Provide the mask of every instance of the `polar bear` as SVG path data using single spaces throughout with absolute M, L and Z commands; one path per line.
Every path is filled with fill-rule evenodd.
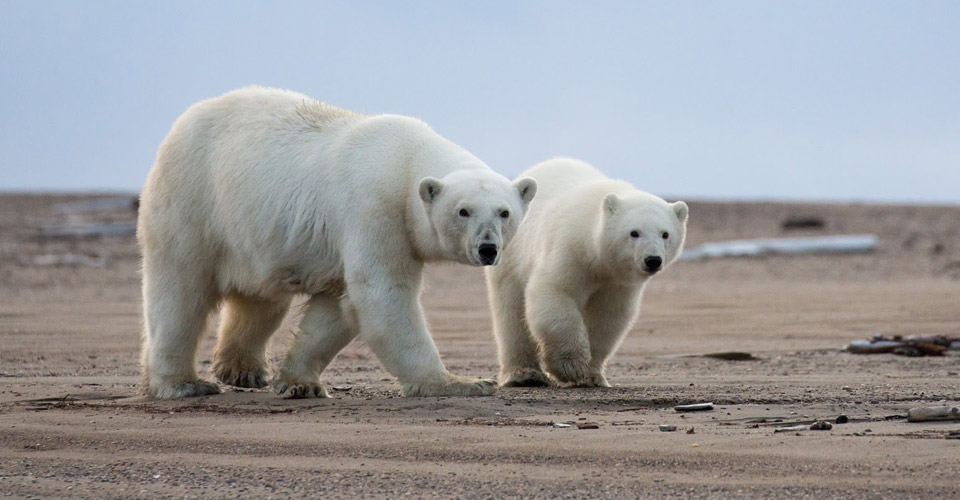
M 489 395 L 497 388 L 493 381 L 455 376 L 446 371 L 426 326 L 419 300 L 423 265 L 431 261 L 453 261 L 476 266 L 497 264 L 536 191 L 536 182 L 524 177 L 513 182 L 491 170 L 486 164 L 414 118 L 394 115 L 367 116 L 341 109 L 290 91 L 250 86 L 191 106 L 175 123 L 161 146 L 142 193 L 137 237 L 142 253 L 144 331 L 141 362 L 145 393 L 162 399 L 218 393 L 219 386 L 198 378 L 195 361 L 199 340 L 212 311 L 222 305 L 222 316 L 212 369 L 221 382 L 243 387 L 264 387 L 267 383 L 266 345 L 297 293 L 309 296 L 296 338 L 274 382 L 283 397 L 328 396 L 318 377 L 339 351 L 359 335 L 388 370 L 400 380 L 404 396 Z
M 610 387 L 604 375 L 606 361 L 616 350 L 638 315 L 642 292 L 649 279 L 669 265 L 680 253 L 684 243 L 689 207 L 683 202 L 668 203 L 659 197 L 640 191 L 624 181 L 611 180 L 583 161 L 561 158 L 540 163 L 521 175 L 536 180 L 539 192 L 510 247 L 503 252 L 501 264 L 485 270 L 500 361 L 499 383 L 504 386 L 534 386 L 551 384 L 546 372 L 562 385 Z

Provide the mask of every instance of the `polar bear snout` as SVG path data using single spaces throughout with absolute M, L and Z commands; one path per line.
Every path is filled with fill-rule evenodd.
M 661 268 L 663 262 L 661 256 L 646 256 L 643 262 L 645 271 L 652 274 L 658 272 Z
M 477 251 L 481 264 L 485 266 L 496 264 L 498 253 L 497 245 L 489 243 L 484 243 L 478 246 Z

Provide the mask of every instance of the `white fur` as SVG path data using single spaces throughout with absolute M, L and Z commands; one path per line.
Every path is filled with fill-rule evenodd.
M 297 339 L 274 383 L 286 397 L 326 396 L 318 376 L 341 349 L 359 334 L 392 374 L 399 378 L 405 395 L 482 395 L 494 392 L 493 382 L 453 376 L 446 371 L 427 329 L 419 301 L 423 262 L 442 260 L 481 265 L 480 245 L 502 250 L 516 230 L 537 187 L 531 179 L 510 182 L 463 149 L 440 136 L 419 120 L 397 115 L 366 116 L 343 110 L 290 91 L 250 87 L 194 104 L 176 122 L 161 147 L 142 194 L 138 236 L 143 255 L 144 336 L 142 362 L 145 390 L 156 397 L 181 397 L 219 392 L 217 385 L 199 380 L 195 367 L 197 345 L 210 313 L 221 303 L 224 311 L 213 367 L 220 380 L 234 385 L 260 387 L 267 383 L 266 343 L 284 316 L 294 294 L 310 295 Z
M 537 180 L 538 193 L 515 239 L 504 253 L 501 264 L 486 271 L 495 331 L 499 349 L 501 385 L 546 385 L 550 381 L 543 371 L 565 385 L 586 386 L 609 386 L 604 375 L 605 365 L 637 317 L 643 288 L 653 274 L 647 267 L 649 257 L 660 257 L 664 268 L 679 255 L 683 247 L 688 209 L 684 202 L 668 203 L 658 197 L 638 190 L 626 182 L 611 180 L 585 162 L 560 158 L 538 164 L 521 175 Z

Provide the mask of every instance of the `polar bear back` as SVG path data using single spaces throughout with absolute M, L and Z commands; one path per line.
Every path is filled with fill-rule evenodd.
M 556 158 L 535 165 L 524 172 L 520 175 L 538 179 L 538 193 L 537 204 L 553 198 L 560 193 L 588 182 L 608 179 L 600 171 L 583 161 L 569 158 Z
M 403 204 L 406 196 L 396 196 L 396 187 L 410 185 L 409 177 L 419 175 L 416 167 L 430 162 L 414 157 L 421 142 L 441 142 L 426 124 L 412 118 L 393 115 L 366 116 L 329 105 L 292 91 L 249 87 L 195 104 L 176 121 L 159 155 L 173 157 L 172 161 L 160 162 L 148 181 L 161 191 L 164 186 L 189 187 L 213 195 L 215 219 L 227 226 L 239 222 L 290 231 L 304 228 L 283 228 L 292 205 L 320 205 L 326 213 L 337 212 L 349 203 L 351 208 L 336 214 L 336 220 L 344 220 L 357 213 L 356 204 L 377 200 Z M 276 204 L 264 203 L 263 193 L 294 194 Z M 397 154 L 408 156 L 403 168 L 381 168 L 396 163 Z M 330 192 L 312 187 L 336 185 L 342 190 Z M 177 176 L 178 182 L 157 182 L 159 178 Z M 457 148 L 450 143 L 441 149 L 455 154 Z M 442 176 L 449 172 L 432 170 L 429 175 Z M 194 199 L 211 198 L 207 195 L 188 197 Z M 190 161 L 175 161 L 178 155 Z M 377 196 L 387 192 L 391 196 Z
M 262 283 L 283 282 L 276 273 L 288 269 L 308 268 L 325 270 L 312 278 L 320 282 L 341 279 L 343 245 L 349 243 L 351 228 L 380 220 L 380 234 L 410 235 L 411 229 L 395 227 L 409 222 L 408 207 L 420 203 L 415 184 L 425 176 L 442 177 L 455 170 L 490 170 L 483 162 L 436 133 L 420 120 L 400 115 L 365 115 L 338 108 L 292 91 L 249 86 L 193 105 L 176 121 L 160 149 L 144 189 L 142 213 L 167 213 L 162 217 L 141 217 L 143 237 L 155 241 L 145 247 L 153 249 L 189 241 L 194 247 L 180 250 L 196 262 L 218 262 L 217 275 L 223 289 L 248 284 L 251 293 L 270 295 L 270 290 L 252 290 Z
M 557 158 L 538 163 L 520 175 L 536 179 L 538 184 L 538 194 L 536 199 L 531 205 L 527 218 L 538 218 L 559 219 L 561 215 L 584 219 L 584 222 L 591 222 L 595 211 L 592 205 L 599 202 L 599 198 L 608 193 L 630 193 L 638 190 L 626 182 L 610 179 L 594 167 L 583 161 L 569 158 Z M 540 222 L 530 222 L 529 226 L 542 226 Z
M 603 196 L 608 193 L 635 192 L 636 188 L 625 182 L 609 179 L 597 169 L 582 161 L 568 158 L 555 158 L 538 164 L 523 172 L 521 176 L 536 179 L 538 188 L 537 196 L 532 203 L 518 233 L 514 246 L 518 249 L 513 253 L 520 253 L 519 247 L 528 248 L 517 258 L 505 260 L 508 266 L 515 264 L 529 269 L 534 262 L 529 259 L 542 257 L 540 253 L 550 248 L 553 242 L 563 242 L 567 244 L 586 243 L 587 236 L 593 233 L 599 214 L 598 206 Z

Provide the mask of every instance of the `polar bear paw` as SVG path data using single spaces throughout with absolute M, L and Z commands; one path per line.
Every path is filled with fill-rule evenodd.
M 611 386 L 603 374 L 594 372 L 595 373 L 589 373 L 582 379 L 569 382 L 566 384 L 570 387 L 611 387 Z
M 250 363 L 230 364 L 218 361 L 214 364 L 213 371 L 218 380 L 225 384 L 245 388 L 262 388 L 268 385 L 268 375 L 266 370 L 260 363 Z
M 205 381 L 200 379 L 173 384 L 163 384 L 151 386 L 147 393 L 159 399 L 173 399 L 187 397 L 194 397 L 218 394 L 222 391 L 217 384 Z
M 590 367 L 588 362 L 578 355 L 567 355 L 563 356 L 552 356 L 545 359 L 545 366 L 550 375 L 563 385 L 574 385 L 586 381 L 593 372 Z
M 478 379 L 449 375 L 443 381 L 435 382 L 403 383 L 402 388 L 403 396 L 414 397 L 451 396 L 490 396 L 498 389 L 495 381 L 490 379 Z
M 282 379 L 274 382 L 274 389 L 283 399 L 301 399 L 313 397 L 322 398 L 328 398 L 330 397 L 323 383 L 319 381 L 310 382 L 286 380 Z
M 501 373 L 499 377 L 501 387 L 542 387 L 551 386 L 550 377 L 540 370 L 535 368 L 527 368 L 509 372 Z

